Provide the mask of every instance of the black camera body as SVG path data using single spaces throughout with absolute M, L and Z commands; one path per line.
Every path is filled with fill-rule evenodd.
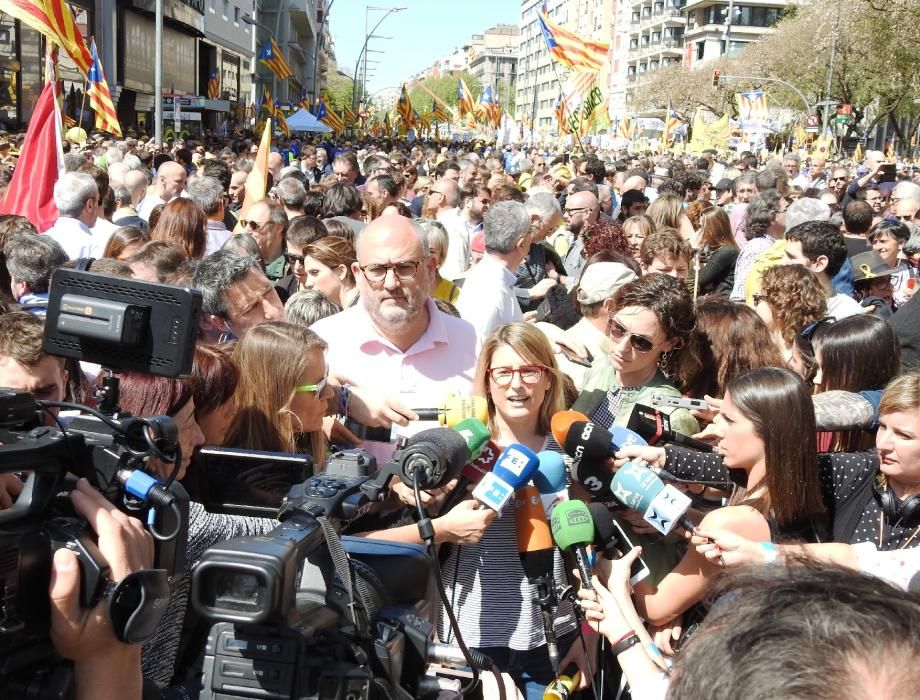
M 398 450 L 391 461 L 375 472 L 375 459 L 358 449 L 334 455 L 324 472 L 292 487 L 280 506 L 280 525 L 267 535 L 236 538 L 209 548 L 193 571 L 192 602 L 198 613 L 212 621 L 205 652 L 202 698 L 286 698 L 307 700 L 325 698 L 422 698 L 460 685 L 426 676 L 432 645 L 431 603 L 427 602 L 432 565 L 425 546 L 338 535 L 340 524 L 357 518 L 382 497 L 391 478 L 400 473 L 400 462 L 411 450 Z
M 196 291 L 60 268 L 52 275 L 43 349 L 50 354 L 101 364 L 106 375 L 100 411 L 77 405 L 65 406 L 92 414 L 55 419 L 56 428 L 44 425 L 43 417 L 59 406 L 35 400 L 29 393 L 0 388 L 0 474 L 15 474 L 24 484 L 12 507 L 0 511 L 0 698 L 68 698 L 72 679 L 70 665 L 58 658 L 49 639 L 50 617 L 49 585 L 54 552 L 63 547 L 77 554 L 81 581 L 81 606 L 90 608 L 111 595 L 107 563 L 99 551 L 91 528 L 72 508 L 68 494 L 81 476 L 121 509 L 144 522 L 157 534 L 155 565 L 164 584 L 167 575 L 184 571 L 188 521 L 188 495 L 178 482 L 161 483 L 143 471 L 146 458 L 177 455 L 177 428 L 170 417 L 139 418 L 119 411 L 117 370 L 130 370 L 173 377 L 190 372 L 201 297 Z M 144 621 L 156 623 L 163 611 L 153 611 Z M 166 601 L 159 598 L 147 602 L 156 607 Z M 146 612 L 138 607 L 136 620 Z

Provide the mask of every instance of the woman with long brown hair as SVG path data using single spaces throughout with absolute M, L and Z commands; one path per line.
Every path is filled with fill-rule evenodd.
M 734 283 L 734 269 L 739 253 L 739 249 L 733 234 L 729 217 L 721 207 L 713 207 L 703 211 L 700 216 L 700 225 L 698 229 L 698 278 L 696 285 L 699 295 L 713 293 L 723 295 L 728 299 Z
M 342 308 L 348 308 L 356 302 L 358 295 L 352 264 L 357 261 L 353 241 L 335 236 L 327 236 L 304 247 L 302 267 L 294 266 L 293 273 L 300 283 L 301 289 L 316 289 Z
M 204 256 L 207 244 L 207 218 L 203 210 L 188 198 L 177 198 L 164 206 L 156 223 L 152 228 L 150 237 L 151 241 L 164 241 L 180 246 L 190 259 L 199 259 Z
M 332 391 L 327 382 L 328 370 L 324 355 L 326 343 L 312 330 L 284 322 L 268 322 L 251 328 L 236 344 L 233 355 L 240 372 L 240 381 L 234 396 L 236 415 L 225 440 L 226 446 L 280 452 L 310 452 L 316 465 L 322 465 L 325 457 L 325 445 L 322 429 L 327 403 Z

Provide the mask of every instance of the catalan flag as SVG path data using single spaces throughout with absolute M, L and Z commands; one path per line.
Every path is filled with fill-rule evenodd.
M 272 100 L 269 92 L 267 88 L 263 86 L 263 95 L 260 104 L 260 110 L 264 109 L 270 114 L 268 115 L 273 115 L 274 111 L 274 104 Z
M 479 102 L 486 121 L 490 124 L 497 125 L 500 117 L 499 111 L 500 109 L 493 95 L 491 86 L 486 86 L 482 92 Z
M 122 133 L 101 63 L 98 57 L 95 41 L 91 42 L 91 54 L 93 61 L 88 75 L 89 83 L 88 94 L 90 105 L 95 113 L 95 128 L 109 132 L 120 137 Z
M 278 124 L 278 128 L 288 137 L 290 136 L 290 130 L 285 117 L 280 107 L 278 99 L 274 100 L 274 106 L 273 115 Z
M 677 114 L 673 109 L 671 101 L 669 100 L 664 121 L 664 130 L 662 138 L 662 143 L 664 147 L 668 146 L 674 133 L 680 124 L 679 118 Z
M 246 179 L 244 187 L 244 200 L 240 210 L 240 219 L 245 219 L 252 204 L 265 198 L 267 187 L 268 159 L 271 151 L 272 123 L 271 116 L 265 120 L 263 133 L 252 168 Z M 238 223 L 234 232 L 242 232 L 242 229 Z
M 389 112 L 385 112 L 383 122 L 382 121 L 383 135 L 388 136 L 392 133 L 392 129 L 389 117 Z
M 743 120 L 766 120 L 768 117 L 767 98 L 763 91 L 754 91 L 745 93 L 736 93 L 736 99 L 739 111 L 739 117 Z
M 461 117 L 471 114 L 475 114 L 475 106 L 474 99 L 470 90 L 463 79 L 459 79 L 457 96 Z
M 587 41 L 580 38 L 575 33 L 561 27 L 550 20 L 545 12 L 539 12 L 538 17 L 538 22 L 549 52 L 554 59 L 564 66 L 575 71 L 586 71 L 597 72 L 606 62 L 610 43 Z
M 304 88 L 301 93 L 300 100 L 298 104 L 298 107 L 309 110 L 310 106 L 310 101 L 306 89 Z
M 436 123 L 450 123 L 451 117 L 438 100 L 433 100 L 431 115 L 431 119 Z
M 559 129 L 559 133 L 566 133 L 568 130 L 566 124 L 565 104 L 561 92 L 557 99 L 554 110 Z
M 62 47 L 71 58 L 83 77 L 87 79 L 93 62 L 92 55 L 68 5 L 62 0 L 4 0 L 2 10 L 14 18 L 18 19 L 47 37 L 54 43 Z
M 281 49 L 272 37 L 263 44 L 258 56 L 258 60 L 268 67 L 271 72 L 280 80 L 286 79 L 292 76 L 293 72 L 285 59 Z
M 345 126 L 350 126 L 356 124 L 358 120 L 357 116 L 354 112 L 349 106 L 345 105 L 343 108 L 343 119 Z
M 414 117 L 414 111 L 407 92 L 405 84 L 403 83 L 397 103 L 397 112 L 407 128 L 413 127 L 415 122 Z
M 218 68 L 214 68 L 210 75 L 208 83 L 208 98 L 212 100 L 219 99 L 220 93 L 220 74 Z
M 325 97 L 321 97 L 319 103 L 317 110 L 317 119 L 331 128 L 337 134 L 344 131 L 344 123 L 339 115 L 338 115 L 331 109 L 327 107 L 326 101 Z
M 624 139 L 632 139 L 634 131 L 634 126 L 632 121 L 629 117 L 624 117 L 619 120 L 617 131 L 617 137 Z

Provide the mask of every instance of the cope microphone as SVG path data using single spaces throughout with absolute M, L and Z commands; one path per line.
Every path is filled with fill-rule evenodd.
M 592 573 L 586 545 L 592 545 L 594 541 L 594 527 L 591 515 L 585 503 L 579 500 L 570 500 L 558 504 L 554 510 L 551 522 L 551 530 L 553 538 L 559 548 L 565 551 L 570 551 L 574 553 L 584 588 L 592 589 L 591 578 Z
M 432 428 L 418 433 L 410 438 L 406 446 L 395 454 L 396 472 L 404 484 L 411 487 L 416 480 L 421 490 L 438 488 L 443 486 L 459 474 L 467 460 L 468 448 L 466 441 L 458 433 L 446 428 Z
M 629 462 L 616 472 L 611 483 L 611 489 L 616 500 L 626 507 L 642 514 L 644 521 L 653 527 L 662 534 L 667 535 L 678 525 L 691 532 L 696 532 L 696 527 L 685 515 L 691 504 L 691 499 L 672 485 L 665 485 L 659 477 L 651 470 L 634 462 Z
M 656 445 L 660 442 L 678 444 L 702 452 L 712 452 L 712 446 L 672 430 L 669 416 L 661 411 L 641 404 L 636 404 L 628 422 L 627 427 L 637 433 L 652 445 Z
M 536 586 L 537 594 L 535 601 L 540 607 L 548 653 L 554 672 L 558 671 L 559 663 L 558 645 L 553 624 L 553 607 L 556 603 L 553 574 L 554 550 L 553 538 L 544 511 L 541 494 L 535 486 L 527 485 L 517 491 L 515 495 L 518 505 L 515 511 L 516 540 L 522 568 L 530 583 Z
M 552 512 L 557 504 L 569 498 L 566 480 L 566 468 L 561 455 L 557 452 L 549 450 L 538 452 L 539 466 L 532 479 L 533 484 L 539 492 L 546 518 L 551 518 Z
M 485 424 L 488 419 L 488 406 L 485 398 L 480 396 L 459 396 L 449 395 L 440 406 L 433 408 L 415 408 L 411 409 L 419 416 L 420 421 L 438 421 L 441 425 L 453 428 L 458 424 L 467 419 L 474 418 Z
M 539 459 L 534 452 L 522 444 L 514 443 L 505 448 L 499 457 L 491 472 L 486 473 L 473 491 L 472 495 L 483 504 L 496 511 L 499 515 L 516 490 L 522 487 L 530 481 L 539 464 Z

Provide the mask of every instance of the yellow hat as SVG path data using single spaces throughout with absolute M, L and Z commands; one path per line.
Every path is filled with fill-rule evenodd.
M 66 140 L 74 144 L 82 145 L 86 143 L 87 139 L 87 132 L 80 127 L 74 126 L 67 131 L 65 135 Z

